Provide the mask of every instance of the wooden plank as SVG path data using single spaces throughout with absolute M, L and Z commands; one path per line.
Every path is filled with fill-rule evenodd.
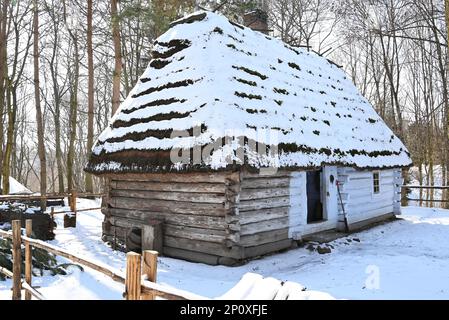
M 250 189 L 271 188 L 288 188 L 289 186 L 289 178 L 285 177 L 278 177 L 280 178 L 274 177 L 271 178 L 267 177 L 263 177 L 265 178 L 247 179 L 243 179 L 242 182 L 242 189 Z
M 142 250 L 150 250 L 162 252 L 163 248 L 163 232 L 162 227 L 163 227 L 161 222 L 156 222 L 156 221 L 149 224 L 142 225 L 142 236 L 141 240 L 142 246 Z
M 274 174 L 265 174 L 257 172 L 256 173 L 252 172 L 247 171 L 249 170 L 243 170 L 242 173 L 242 177 L 245 179 L 249 178 L 253 178 L 278 177 L 290 177 L 290 173 L 289 171 L 279 170 Z
M 367 186 L 369 187 L 360 188 L 352 190 L 345 190 L 345 192 L 349 192 L 351 199 L 360 197 L 367 196 L 367 195 L 372 196 L 373 192 L 372 186 Z M 381 186 L 380 189 L 380 193 L 384 194 L 389 193 L 393 193 L 394 189 L 394 185 L 392 183 L 391 185 L 385 186 Z
M 292 241 L 291 239 L 285 239 L 287 240 L 283 240 L 260 245 L 252 247 L 245 247 L 244 250 L 244 257 L 247 258 L 251 258 L 263 255 L 269 253 L 271 253 L 286 249 L 291 247 Z
M 224 204 L 225 200 L 225 194 L 204 193 L 178 192 L 166 192 L 154 191 L 132 190 L 117 190 L 115 189 L 110 192 L 110 197 L 125 197 L 150 200 L 156 200 L 177 201 L 199 203 Z
M 240 245 L 246 247 L 254 246 L 272 242 L 276 242 L 281 240 L 288 239 L 288 227 L 283 229 L 275 230 L 257 233 L 250 235 L 241 235 L 240 240 Z
M 289 196 L 290 192 L 289 188 L 288 187 L 284 187 L 282 188 L 276 188 L 254 189 L 243 189 L 241 192 L 240 197 L 240 201 L 248 200 L 261 199 L 270 198 L 274 197 Z
M 266 231 L 288 228 L 289 224 L 288 216 L 284 218 L 281 218 L 253 223 L 244 225 L 241 226 L 240 233 L 241 237 L 245 235 L 249 235 L 258 233 Z
M 25 243 L 25 279 L 26 283 L 30 286 L 32 286 L 32 249 L 29 243 Z M 27 218 L 26 223 L 26 235 L 27 237 L 31 237 L 32 231 L 32 220 Z M 25 300 L 31 300 L 31 293 L 28 289 L 25 293 Z
M 239 216 L 240 225 L 244 225 L 250 223 L 258 222 L 262 221 L 275 219 L 284 217 L 288 217 L 290 208 L 288 205 L 284 207 L 272 208 L 241 212 Z
M 242 257 L 242 248 L 235 246 L 231 248 L 228 248 L 222 244 L 219 244 L 210 242 L 180 238 L 164 235 L 164 251 L 166 246 L 169 247 L 210 254 L 218 256 L 229 257 L 239 259 Z
M 438 189 L 445 190 L 449 189 L 449 186 L 437 186 L 419 185 L 402 185 L 401 188 L 419 189 Z
M 112 216 L 126 218 L 143 221 L 149 219 L 160 219 L 167 223 L 174 225 L 179 225 L 202 228 L 222 230 L 226 229 L 226 225 L 225 217 L 207 216 L 184 214 L 174 214 L 166 212 L 156 212 L 137 210 L 133 210 L 110 208 L 109 211 Z
M 13 281 L 12 300 L 21 300 L 21 266 L 22 262 L 21 251 L 21 220 L 12 220 L 12 229 L 13 241 L 12 248 L 13 270 Z
M 209 229 L 195 228 L 165 224 L 164 227 L 164 232 L 167 236 L 171 236 L 181 238 L 211 242 L 220 244 L 225 243 L 229 236 L 225 230 L 215 230 Z
M 184 173 L 144 173 L 134 174 L 130 173 L 126 174 L 121 173 L 119 174 L 106 174 L 107 177 L 113 180 L 130 181 L 141 181 L 145 182 L 149 181 L 160 182 L 184 182 L 195 183 L 199 182 L 212 183 L 224 183 L 227 176 L 228 176 L 232 173 L 226 172 L 193 172 L 187 173 L 188 172 Z
M 360 210 L 351 209 L 349 216 L 348 214 L 348 219 L 349 223 L 352 223 L 360 221 L 371 218 L 376 216 L 381 215 L 395 211 L 394 210 L 394 206 L 392 202 L 391 204 L 379 207 L 378 205 L 377 205 L 373 207 L 367 208 L 361 211 Z
M 114 197 L 109 200 L 109 205 L 114 208 L 128 209 L 147 210 L 158 212 L 166 212 L 186 214 L 217 216 L 224 216 L 226 211 L 223 204 L 210 204 L 186 202 L 181 202 L 158 200 L 139 199 L 137 202 L 135 198 L 123 197 Z
M 359 209 L 365 211 L 388 205 L 393 205 L 394 197 L 393 193 L 390 194 L 380 195 L 374 197 L 370 196 L 359 198 L 354 199 L 351 197 L 347 205 L 349 209 L 348 208 L 348 212 L 353 212 L 353 209 L 357 210 Z
M 141 292 L 141 255 L 134 252 L 128 252 L 126 256 L 127 260 L 126 271 L 125 290 L 125 294 L 126 300 L 140 300 Z
M 349 229 L 351 232 L 359 230 L 376 223 L 395 218 L 395 215 L 392 213 L 387 213 L 379 215 L 373 217 L 356 221 L 350 222 L 348 226 L 349 226 Z
M 170 192 L 180 192 L 203 193 L 211 193 L 224 194 L 226 187 L 224 183 L 200 183 L 178 182 L 168 182 L 170 183 L 163 182 L 141 181 L 128 181 L 112 180 L 111 185 L 112 189 L 131 190 L 163 191 Z
M 186 250 L 184 249 L 168 247 L 164 247 L 164 254 L 171 257 L 183 259 L 188 261 L 197 262 L 203 263 L 211 265 L 217 265 L 219 257 L 215 255 L 206 253 Z
M 143 259 L 142 268 L 142 274 L 146 280 L 156 283 L 157 279 L 157 264 L 158 252 L 156 251 L 148 250 L 144 250 L 142 254 Z M 154 300 L 155 296 L 154 294 L 142 294 L 142 300 Z
M 250 211 L 264 209 L 282 207 L 289 206 L 290 202 L 290 198 L 289 196 L 286 196 L 282 197 L 277 197 L 273 198 L 261 199 L 250 200 L 240 201 L 239 208 L 239 212 L 246 211 Z

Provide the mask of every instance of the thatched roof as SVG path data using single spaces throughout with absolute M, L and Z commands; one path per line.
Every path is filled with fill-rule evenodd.
M 173 23 L 169 31 L 156 40 L 150 64 L 134 88 L 111 120 L 109 127 L 101 133 L 94 147 L 86 171 L 98 174 L 112 172 L 146 172 L 202 170 L 220 170 L 242 165 L 252 168 L 271 166 L 282 168 L 317 167 L 323 164 L 338 164 L 362 168 L 402 167 L 411 165 L 409 154 L 402 142 L 391 131 L 341 69 L 326 59 L 304 49 L 291 47 L 279 40 L 238 25 L 215 13 L 198 12 Z M 200 152 L 215 141 L 215 147 L 200 161 L 174 163 L 170 158 L 170 152 L 182 150 L 187 154 L 195 147 L 200 147 Z M 271 153 L 261 154 L 248 146 L 255 142 L 265 143 Z M 244 157 L 237 156 L 242 150 L 246 151 Z M 178 130 L 186 130 L 181 135 Z

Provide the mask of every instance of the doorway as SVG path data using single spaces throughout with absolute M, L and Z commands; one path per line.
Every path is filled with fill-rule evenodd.
M 322 169 L 319 170 L 307 171 L 306 181 L 307 187 L 307 223 L 319 222 L 323 220 L 323 207 L 321 194 L 322 186 L 321 180 Z

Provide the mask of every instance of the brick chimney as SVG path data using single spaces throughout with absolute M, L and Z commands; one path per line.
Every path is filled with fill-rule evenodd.
M 250 28 L 253 30 L 261 32 L 268 35 L 269 30 L 268 29 L 268 17 L 267 13 L 260 9 L 257 9 L 250 12 L 244 14 L 243 18 L 244 20 L 244 24 L 245 26 Z

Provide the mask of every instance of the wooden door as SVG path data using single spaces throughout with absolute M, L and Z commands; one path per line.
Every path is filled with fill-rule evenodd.
M 307 209 L 308 207 L 307 216 L 307 223 L 317 222 L 323 220 L 323 208 L 321 194 L 321 174 L 322 170 L 316 170 L 312 171 L 307 171 Z

